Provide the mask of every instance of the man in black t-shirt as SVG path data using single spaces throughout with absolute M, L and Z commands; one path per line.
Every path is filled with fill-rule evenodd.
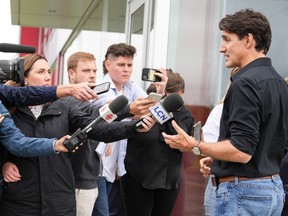
M 197 141 L 183 132 L 175 123 L 173 125 L 179 134 L 172 136 L 163 134 L 166 142 L 172 148 L 176 148 L 185 151 L 192 151 L 196 154 L 209 156 L 201 161 L 201 171 L 205 177 L 214 173 L 213 182 L 217 187 L 216 191 L 214 215 L 280 215 L 283 207 L 284 199 L 283 185 L 279 175 L 280 164 L 285 152 L 288 135 L 288 93 L 286 81 L 272 68 L 271 59 L 265 57 L 269 49 L 272 35 L 269 22 L 264 15 L 251 9 L 245 9 L 225 17 L 219 22 L 219 27 L 222 32 L 222 42 L 219 51 L 224 54 L 226 68 L 238 67 L 239 71 L 231 78 L 232 83 L 227 93 L 224 103 L 220 126 L 220 133 L 218 142 L 213 144 Z

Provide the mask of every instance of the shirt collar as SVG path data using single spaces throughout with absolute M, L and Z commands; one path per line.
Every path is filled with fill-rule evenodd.
M 272 66 L 271 59 L 267 57 L 260 57 L 262 58 L 258 58 L 248 64 L 242 68 L 232 77 L 230 77 L 231 82 L 233 82 L 233 80 L 237 80 L 240 76 L 246 73 L 249 69 L 253 67 L 264 66 Z

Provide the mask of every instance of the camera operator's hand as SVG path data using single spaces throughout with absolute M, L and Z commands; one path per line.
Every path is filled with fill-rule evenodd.
M 82 83 L 77 84 L 61 85 L 57 86 L 57 90 L 56 93 L 58 98 L 64 97 L 67 96 L 72 96 L 79 100 L 84 101 L 88 101 L 92 99 L 97 99 L 98 97 L 97 95 L 91 88 L 95 86 L 97 84 L 92 83 L 84 82 Z
M 168 78 L 167 74 L 166 69 L 161 68 L 157 68 L 155 74 L 157 76 L 161 77 L 161 82 L 155 82 L 154 84 L 156 88 L 156 93 L 163 95 L 165 95 L 165 89 L 167 84 Z

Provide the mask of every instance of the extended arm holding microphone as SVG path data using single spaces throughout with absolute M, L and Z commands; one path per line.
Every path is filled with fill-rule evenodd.
M 162 124 L 169 120 L 169 119 L 173 118 L 173 116 L 171 112 L 177 111 L 179 109 L 183 106 L 184 102 L 182 98 L 179 94 L 175 93 L 173 93 L 169 95 L 162 101 L 157 104 L 156 105 L 149 108 L 152 117 L 153 116 L 158 122 L 158 123 Z M 141 117 L 141 119 L 135 122 L 135 127 L 137 128 L 141 128 L 143 124 L 143 120 Z
M 80 127 L 76 132 L 75 131 L 69 140 L 64 141 L 64 145 L 68 150 L 70 152 L 72 151 L 83 142 L 87 138 L 87 134 L 94 126 L 103 122 L 107 122 L 109 123 L 116 119 L 117 117 L 116 113 L 120 112 L 128 103 L 128 99 L 125 96 L 121 95 L 112 101 L 109 105 L 107 104 L 102 107 L 99 109 L 100 115 L 93 121 L 83 129 L 81 131 Z

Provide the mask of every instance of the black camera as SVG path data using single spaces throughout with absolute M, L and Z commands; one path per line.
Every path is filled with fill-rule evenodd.
M 23 84 L 24 82 L 24 58 L 20 58 L 22 57 L 11 60 L 0 60 L 0 83 L 3 83 L 7 81 L 8 80 L 12 80 L 16 82 L 17 83 Z
M 0 60 L 0 83 L 4 83 L 8 80 L 12 80 L 16 82 L 17 83 L 23 84 L 24 82 L 24 58 L 20 57 L 12 60 Z M 29 53 L 35 53 L 35 47 L 18 45 L 16 44 L 0 43 L 0 51 L 2 52 Z

